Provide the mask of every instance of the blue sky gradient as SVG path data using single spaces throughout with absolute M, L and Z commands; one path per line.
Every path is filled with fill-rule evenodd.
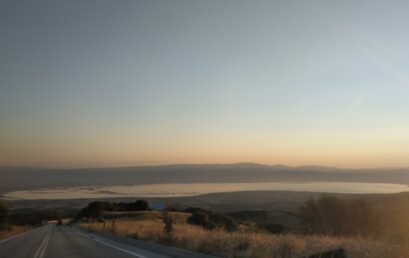
M 1 1 L 0 9 L 0 164 L 69 167 L 180 163 L 199 163 L 251 161 L 272 164 L 279 163 L 293 165 L 317 164 L 348 167 L 389 166 L 408 166 L 409 142 L 409 33 L 408 29 L 408 1 L 133 1 Z

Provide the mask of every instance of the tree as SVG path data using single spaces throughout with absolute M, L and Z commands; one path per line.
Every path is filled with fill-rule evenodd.
M 271 223 L 266 223 L 259 225 L 260 228 L 266 230 L 271 233 L 274 234 L 283 234 L 290 230 L 289 229 L 289 228 L 284 225 Z
M 106 202 L 100 201 L 96 201 L 89 203 L 87 207 L 83 208 L 78 214 L 77 218 L 79 219 L 84 217 L 91 218 L 97 218 L 101 216 L 104 211 L 114 212 L 115 211 L 144 211 L 149 210 L 149 206 L 147 201 L 143 200 L 137 200 L 136 202 L 130 203 L 123 202 L 117 203 Z
M 0 230 L 7 229 L 9 228 L 9 211 L 7 207 L 4 204 L 0 203 Z
M 198 211 L 194 211 L 187 221 L 189 224 L 198 225 L 199 225 L 206 229 L 213 229 L 217 226 L 215 222 L 211 219 L 211 214 L 202 210 L 196 210 Z
M 238 225 L 236 220 L 228 216 L 221 214 L 214 214 L 210 211 L 198 208 L 187 208 L 189 209 L 184 210 L 192 213 L 192 215 L 188 218 L 187 222 L 190 224 L 199 225 L 206 229 L 210 230 L 219 227 L 219 228 L 223 228 L 228 231 L 233 231 L 237 230 Z
M 78 217 L 81 218 L 85 217 L 88 218 L 97 218 L 101 216 L 103 211 L 104 211 L 106 206 L 104 202 L 99 201 L 95 201 L 90 203 L 89 202 L 88 206 L 84 208 L 79 212 Z
M 149 210 L 149 205 L 147 201 L 143 200 L 138 200 L 133 203 L 130 203 L 127 208 L 127 211 L 144 211 Z

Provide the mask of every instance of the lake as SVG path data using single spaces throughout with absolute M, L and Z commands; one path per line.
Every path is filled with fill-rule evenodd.
M 266 182 L 264 183 L 217 183 L 155 184 L 151 184 L 127 186 L 92 186 L 64 188 L 49 188 L 21 191 L 15 191 L 4 194 L 3 198 L 11 200 L 34 200 L 57 199 L 105 198 L 118 197 L 172 197 L 191 196 L 212 193 L 228 192 L 247 191 L 294 191 L 317 192 L 362 194 L 369 193 L 393 193 L 404 192 L 409 190 L 408 186 L 403 184 L 375 183 L 332 182 Z

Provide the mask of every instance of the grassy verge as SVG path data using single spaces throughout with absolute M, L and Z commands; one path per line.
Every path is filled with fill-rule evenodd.
M 27 231 L 31 228 L 24 226 L 10 226 L 12 227 L 8 230 L 0 230 L 0 240 L 3 239 L 11 237 L 20 233 L 22 233 Z
M 182 213 L 170 213 L 174 220 L 172 234 L 167 234 L 164 229 L 164 224 L 157 214 L 140 213 L 142 215 L 131 218 L 123 218 L 115 221 L 115 227 L 113 230 L 111 221 L 107 221 L 105 227 L 103 223 L 99 222 L 92 222 L 80 223 L 83 228 L 100 231 L 112 232 L 124 236 L 163 244 L 167 244 L 194 251 L 223 257 L 240 258 L 282 258 L 301 257 L 310 254 L 336 248 L 346 248 L 349 258 L 367 257 L 376 258 L 382 258 L 386 257 L 395 258 L 409 257 L 408 253 L 409 247 L 393 245 L 387 242 L 361 238 L 341 238 L 326 236 L 287 234 L 274 235 L 266 232 L 253 230 L 243 227 L 239 230 L 235 232 L 227 232 L 220 229 L 210 230 L 206 230 L 198 226 L 187 224 L 186 221 L 187 215 Z

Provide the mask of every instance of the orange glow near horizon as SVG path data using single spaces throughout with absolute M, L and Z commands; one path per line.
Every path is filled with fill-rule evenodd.
M 69 137 L 65 139 L 54 141 L 49 138 L 45 138 L 40 142 L 29 140 L 19 143 L 11 137 L 0 147 L 0 164 L 5 165 L 52 167 L 95 167 L 118 166 L 149 165 L 191 163 L 229 163 L 250 162 L 266 164 L 280 164 L 292 166 L 315 165 L 331 166 L 347 168 L 384 167 L 399 167 L 408 166 L 407 157 L 409 150 L 409 141 L 401 141 L 406 137 L 402 131 L 389 131 L 368 133 L 356 135 L 339 132 L 327 133 L 282 133 L 274 138 L 268 134 L 253 136 L 243 133 L 212 135 L 176 135 L 172 138 L 162 135 L 146 137 L 128 137 L 124 135 L 111 138 L 101 135 L 92 134 L 74 139 Z

